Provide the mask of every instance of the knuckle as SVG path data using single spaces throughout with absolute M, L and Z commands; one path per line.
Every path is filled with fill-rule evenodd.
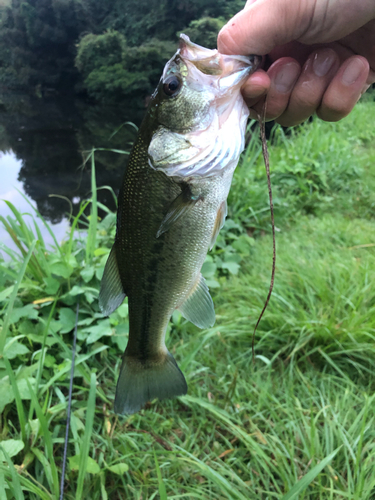
M 350 113 L 354 106 L 355 101 L 342 99 L 337 97 L 327 100 L 323 100 L 322 106 L 317 111 L 318 116 L 327 121 L 337 121 L 346 116 Z
M 316 113 L 318 117 L 324 121 L 331 122 L 335 122 L 340 120 L 346 116 L 348 114 L 349 114 L 350 110 L 344 113 L 340 111 L 330 109 L 323 107 L 322 107 L 318 109 Z
M 234 37 L 233 35 L 234 33 L 231 27 L 227 23 L 221 30 L 218 35 L 218 40 L 217 44 L 219 52 L 226 54 L 236 54 L 241 53 L 238 43 L 238 34 Z
M 232 37 L 229 32 L 229 30 L 225 25 L 221 30 L 218 35 L 218 45 L 219 51 L 225 53 L 230 47 L 233 43 Z
M 302 89 L 297 89 L 293 94 L 291 99 L 293 102 L 293 106 L 297 107 L 304 110 L 311 110 L 311 113 L 313 113 L 320 103 L 322 99 L 322 93 L 317 93 L 315 89 L 310 87 L 307 87 Z
M 276 119 L 277 123 L 284 127 L 292 127 L 298 125 L 307 119 L 309 117 L 307 117 L 303 119 L 299 118 L 295 118 L 285 114 L 286 115 L 282 115 Z

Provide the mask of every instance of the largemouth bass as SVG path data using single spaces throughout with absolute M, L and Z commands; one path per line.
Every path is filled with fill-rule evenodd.
M 243 149 L 248 110 L 240 93 L 241 86 L 249 75 L 259 66 L 260 59 L 256 56 L 227 56 L 192 43 L 187 36 L 181 35 L 180 47 L 165 67 L 159 85 L 153 95 L 130 156 L 119 196 L 116 238 L 105 268 L 100 291 L 99 302 L 102 312 L 109 316 L 128 295 L 129 315 L 129 339 L 124 355 L 116 390 L 114 410 L 120 414 L 131 414 L 142 408 L 146 402 L 155 398 L 161 399 L 186 394 L 187 385 L 183 375 L 165 344 L 165 333 L 171 314 L 178 308 L 184 317 L 202 329 L 212 326 L 215 320 L 214 306 L 207 286 L 200 271 L 208 250 L 213 245 L 226 217 L 226 202 L 234 170 Z

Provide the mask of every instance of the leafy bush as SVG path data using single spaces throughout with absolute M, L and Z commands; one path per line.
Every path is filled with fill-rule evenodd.
M 225 23 L 224 18 L 217 18 L 205 17 L 200 19 L 192 21 L 187 28 L 183 29 L 181 33 L 188 35 L 192 42 L 201 45 L 205 47 L 214 49 L 217 45 L 217 39 L 218 33 Z
M 0 62 L 1 72 L 0 83 L 11 87 L 42 86 L 58 88 L 66 90 L 71 87 L 77 77 L 77 72 L 74 66 L 74 46 L 79 34 L 84 28 L 85 23 L 81 14 L 80 4 L 75 0 L 60 1 L 44 0 L 27 0 L 23 1 L 11 0 L 9 7 L 1 8 L 0 19 Z
M 85 35 L 80 41 L 77 50 L 75 64 L 84 79 L 88 77 L 92 71 L 97 70 L 103 67 L 111 66 L 120 62 L 123 60 L 126 49 L 126 41 L 124 36 L 120 33 L 116 31 L 109 31 L 101 35 L 89 34 Z
M 175 50 L 174 44 L 153 40 L 139 47 L 128 47 L 124 36 L 116 31 L 110 31 L 100 35 L 89 34 L 82 38 L 79 44 L 76 59 L 76 65 L 83 78 L 83 86 L 91 97 L 99 101 L 118 101 L 127 96 L 136 94 L 143 95 L 151 94 L 159 80 L 162 68 Z

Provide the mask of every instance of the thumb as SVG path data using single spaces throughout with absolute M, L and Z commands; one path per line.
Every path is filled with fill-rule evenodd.
M 263 55 L 267 54 L 275 47 L 297 39 L 307 30 L 314 14 L 313 4 L 316 2 L 309 0 L 303 0 L 303 8 L 300 1 L 280 0 L 259 0 L 246 3 L 245 9 L 236 14 L 221 30 L 218 37 L 218 52 L 229 54 L 252 54 Z
M 258 0 L 248 2 L 245 8 L 230 20 L 227 25 L 223 27 L 219 34 L 218 41 L 219 52 L 230 54 L 252 54 L 263 55 L 267 54 L 276 47 L 295 40 L 307 44 L 330 42 L 337 40 L 349 34 L 365 24 L 375 17 L 375 0 L 362 0 L 358 3 L 351 0 L 337 0 L 333 2 L 318 0 Z

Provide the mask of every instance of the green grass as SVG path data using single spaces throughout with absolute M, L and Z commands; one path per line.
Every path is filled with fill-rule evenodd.
M 65 495 L 64 499 L 155 499 L 368 500 L 375 499 L 375 341 L 375 133 L 372 125 L 375 103 L 360 104 L 346 120 L 333 125 L 316 120 L 288 136 L 276 129 L 270 151 L 277 231 L 277 264 L 274 294 L 256 335 L 254 365 L 251 354 L 252 331 L 267 295 L 271 271 L 272 251 L 266 181 L 256 135 L 250 141 L 234 180 L 227 222 L 203 269 L 212 289 L 218 320 L 213 328 L 201 332 L 175 312 L 166 341 L 188 379 L 189 395 L 174 400 L 154 401 L 139 413 L 123 419 L 112 412 L 116 381 L 128 333 L 126 302 L 109 318 L 102 318 L 97 302 L 99 284 L 114 235 L 115 215 L 108 212 L 104 220 L 98 220 L 95 190 L 91 201 L 91 217 L 84 218 L 85 202 L 79 216 L 87 226 L 86 234 L 77 230 L 78 218 L 72 221 L 72 229 L 65 242 L 51 250 L 46 248 L 39 232 L 28 226 L 30 218 L 11 206 L 14 215 L 3 221 L 20 252 L 0 265 L 0 499 L 58 499 L 62 460 L 76 302 L 80 303 L 77 349 Z

